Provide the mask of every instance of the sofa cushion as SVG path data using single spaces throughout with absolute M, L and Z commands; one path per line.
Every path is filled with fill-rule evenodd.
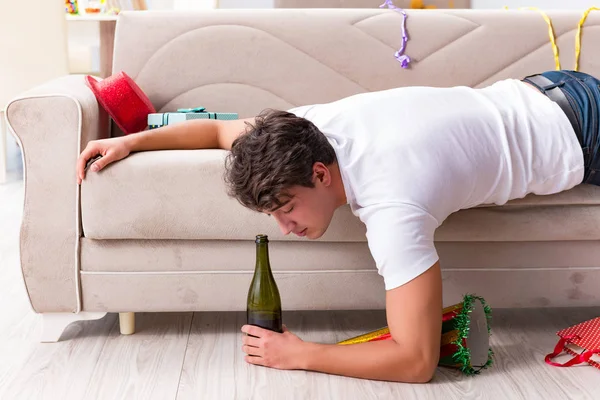
M 272 240 L 307 240 L 291 235 L 287 238 L 281 234 L 274 220 L 267 216 L 244 208 L 234 199 L 228 197 L 223 179 L 225 150 L 176 150 L 134 153 L 122 161 L 110 165 L 98 173 L 89 172 L 81 186 L 81 211 L 84 236 L 93 239 L 170 239 L 247 240 L 260 233 L 269 235 Z M 436 232 L 436 241 L 535 241 L 558 240 L 600 240 L 600 226 L 594 217 L 600 202 L 600 187 L 588 185 L 580 185 L 572 190 L 551 196 L 530 196 L 510 202 L 503 206 L 486 205 L 452 214 Z M 319 241 L 357 242 L 365 241 L 365 227 L 346 206 L 338 210 L 327 232 Z
M 98 173 L 89 172 L 81 187 L 82 220 L 84 236 L 97 239 L 222 239 L 245 240 L 259 234 L 268 234 L 271 238 L 284 239 L 274 221 L 266 215 L 246 209 L 234 199 L 228 197 L 223 179 L 225 150 L 189 150 L 185 151 L 160 151 L 135 153 L 121 161 L 110 165 Z M 337 214 L 324 240 L 341 241 L 361 241 L 364 237 L 364 227 L 347 208 Z

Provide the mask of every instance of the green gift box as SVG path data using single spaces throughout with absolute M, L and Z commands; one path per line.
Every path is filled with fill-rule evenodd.
M 163 113 L 154 113 L 148 114 L 148 126 L 150 130 L 171 124 L 182 122 L 189 120 L 200 119 L 231 120 L 238 120 L 238 113 L 209 112 L 203 107 L 196 107 L 198 108 L 179 109 L 175 112 Z

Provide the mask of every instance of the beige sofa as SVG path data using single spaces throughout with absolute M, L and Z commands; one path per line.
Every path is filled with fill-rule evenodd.
M 7 119 L 23 150 L 25 170 L 25 199 L 21 238 L 21 264 L 32 308 L 44 317 L 43 341 L 57 340 L 66 324 L 76 320 L 98 318 L 109 312 L 243 310 L 254 265 L 254 235 L 263 232 L 271 237 L 271 260 L 285 309 L 369 309 L 384 308 L 385 288 L 367 248 L 364 227 L 345 207 L 337 213 L 327 233 L 317 242 L 282 236 L 270 218 L 247 210 L 226 196 L 222 179 L 224 150 L 161 151 L 136 153 L 98 173 L 90 173 L 80 188 L 76 185 L 75 160 L 88 141 L 116 134 L 81 76 L 70 76 L 49 83 L 21 96 L 8 106 Z M 376 9 L 269 10 L 225 10 L 201 13 L 150 12 L 122 13 L 117 24 L 114 71 L 126 71 L 142 88 L 159 111 L 172 111 L 181 107 L 203 106 L 212 111 L 236 111 L 242 117 L 252 116 L 267 107 L 287 109 L 297 105 L 332 101 L 351 94 L 409 85 L 467 85 L 479 88 L 502 78 L 517 77 L 555 68 L 546 24 L 538 12 L 493 10 L 409 11 L 407 54 L 413 58 L 412 68 L 403 70 L 393 56 L 400 43 L 400 16 L 393 11 Z M 459 212 L 450 217 L 435 234 L 443 270 L 445 304 L 453 303 L 465 292 L 479 293 L 495 307 L 600 306 L 600 188 L 582 185 L 566 193 L 544 197 L 529 196 L 501 207 L 487 206 Z M 564 68 L 573 68 L 575 31 L 581 12 L 551 12 Z M 591 13 L 584 31 L 580 70 L 600 74 L 600 53 L 591 50 L 600 39 L 600 14 Z

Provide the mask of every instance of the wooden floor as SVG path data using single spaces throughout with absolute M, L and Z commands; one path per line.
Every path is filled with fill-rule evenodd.
M 440 369 L 432 383 L 415 385 L 363 380 L 303 371 L 282 371 L 246 364 L 243 359 L 240 328 L 245 321 L 243 313 L 181 313 L 137 314 L 137 334 L 120 337 L 116 315 L 110 314 L 102 320 L 73 323 L 64 333 L 59 343 L 43 344 L 38 342 L 42 322 L 30 309 L 20 274 L 18 256 L 18 233 L 24 189 L 20 181 L 13 180 L 0 188 L 0 300 L 2 315 L 0 322 L 0 400 L 28 399 L 128 399 L 218 399 L 405 399 L 505 399 L 600 399 L 600 371 L 589 367 L 558 368 L 547 366 L 542 358 L 553 349 L 557 338 L 554 333 L 559 329 L 599 315 L 600 309 L 494 310 L 492 343 L 496 356 L 494 367 L 475 377 L 464 377 L 454 370 Z M 384 311 L 358 312 L 284 312 L 284 323 L 304 340 L 332 343 L 385 325 Z

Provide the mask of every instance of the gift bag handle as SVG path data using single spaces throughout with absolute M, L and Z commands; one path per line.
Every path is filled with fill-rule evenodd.
M 596 354 L 600 354 L 600 349 L 591 351 L 586 351 L 574 357 L 570 360 L 564 363 L 557 363 L 552 361 L 553 358 L 561 354 L 564 350 L 565 344 L 571 341 L 572 339 L 579 338 L 577 335 L 570 335 L 560 339 L 555 348 L 553 353 L 546 355 L 545 362 L 550 365 L 558 367 L 568 367 L 586 362 L 590 359 L 592 355 Z

